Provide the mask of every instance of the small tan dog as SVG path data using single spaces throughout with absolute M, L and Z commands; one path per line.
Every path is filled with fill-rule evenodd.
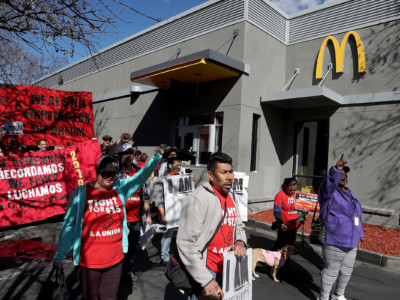
M 252 249 L 252 266 L 253 280 L 255 280 L 255 277 L 260 277 L 255 271 L 256 266 L 258 262 L 262 262 L 270 266 L 271 266 L 271 275 L 275 282 L 280 282 L 276 277 L 278 270 L 283 266 L 287 259 L 287 258 L 296 253 L 295 247 L 291 245 L 285 245 L 281 250 L 275 251 L 270 251 L 259 248 Z

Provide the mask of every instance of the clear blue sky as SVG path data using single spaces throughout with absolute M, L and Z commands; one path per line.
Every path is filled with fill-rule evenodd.
M 156 21 L 150 19 L 135 13 L 117 4 L 113 4 L 112 10 L 124 20 L 129 20 L 129 24 L 116 20 L 116 27 L 109 27 L 106 29 L 109 34 L 102 36 L 100 45 L 96 46 L 98 50 L 102 49 L 108 46 L 145 29 L 157 23 Z M 141 12 L 154 18 L 161 18 L 163 21 L 180 13 L 190 9 L 207 1 L 208 0 L 132 0 L 131 3 L 132 7 Z M 276 5 L 288 14 L 316 6 L 334 0 L 270 0 Z M 77 45 L 75 57 L 69 59 L 70 64 L 71 63 L 89 55 L 89 53 L 81 46 Z M 99 1 L 92 0 L 93 4 Z

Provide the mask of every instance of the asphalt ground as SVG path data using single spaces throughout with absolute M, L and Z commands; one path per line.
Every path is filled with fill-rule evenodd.
M 322 261 L 318 253 L 307 243 L 298 242 L 296 246 L 300 254 L 292 257 L 290 263 L 278 273 L 279 283 L 275 283 L 269 276 L 269 267 L 261 264 L 257 266 L 256 270 L 260 277 L 253 281 L 253 299 L 316 299 L 319 292 L 320 269 Z M 22 256 L 0 258 L 0 299 L 6 300 L 23 299 L 40 299 L 40 293 L 51 269 L 52 262 L 45 258 L 27 258 Z M 163 273 L 164 267 L 159 264 L 160 260 L 159 256 L 160 236 L 156 236 L 145 251 L 140 251 L 137 256 L 136 274 L 138 278 L 138 282 L 132 284 L 128 278 L 122 278 L 120 293 L 120 299 L 184 299 L 168 282 Z M 400 291 L 400 270 L 390 270 L 369 264 L 356 261 L 354 271 L 346 290 L 347 300 L 399 299 Z M 23 227 L 6 231 L 0 231 L 0 241 L 11 240 L 32 240 L 55 245 L 61 223 L 54 219 L 55 222 Z M 258 232 L 247 229 L 248 243 L 253 248 L 273 249 L 274 237 L 273 233 Z M 80 290 L 71 260 L 68 260 L 65 270 L 70 299 L 80 299 Z M 174 244 L 170 250 L 173 251 Z

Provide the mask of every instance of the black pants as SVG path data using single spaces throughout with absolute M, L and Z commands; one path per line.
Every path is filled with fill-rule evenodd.
M 294 245 L 296 239 L 297 229 L 289 230 L 284 231 L 279 227 L 277 231 L 277 238 L 273 247 L 274 252 L 275 251 L 279 249 L 282 249 L 283 246 L 287 244 L 290 245 Z

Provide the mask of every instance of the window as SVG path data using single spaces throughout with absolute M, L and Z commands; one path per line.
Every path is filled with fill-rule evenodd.
M 223 113 L 217 113 L 213 115 L 179 117 L 176 119 L 175 138 L 175 146 L 189 152 L 193 155 L 193 159 L 188 159 L 185 164 L 202 165 L 206 165 L 209 157 L 213 152 L 222 152 L 222 143 Z
M 257 162 L 256 157 L 257 159 L 257 155 L 258 135 L 258 129 L 259 125 L 260 115 L 254 114 L 253 113 L 252 132 L 251 151 L 250 171 L 256 171 Z
M 327 173 L 328 152 L 329 140 L 329 120 L 321 120 L 315 121 L 300 122 L 296 123 L 296 135 L 294 167 L 294 175 L 299 182 L 299 187 L 302 191 L 316 193 L 321 182 Z

